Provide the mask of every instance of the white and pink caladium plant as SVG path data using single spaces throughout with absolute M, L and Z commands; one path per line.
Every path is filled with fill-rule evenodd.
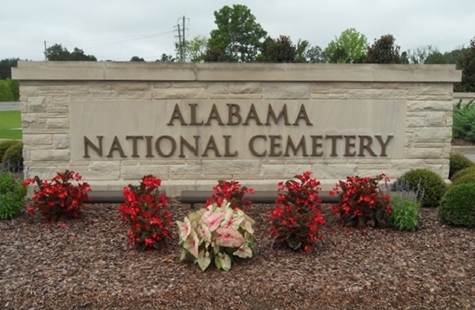
M 232 256 L 236 256 L 242 258 L 251 258 L 257 251 L 255 243 L 254 231 L 252 225 L 256 222 L 241 210 L 231 208 L 228 202 L 225 200 L 221 206 L 215 203 L 209 205 L 201 209 L 191 213 L 181 221 L 176 222 L 179 229 L 179 243 L 183 248 L 180 257 L 180 261 L 190 259 L 197 263 L 204 272 L 213 260 L 217 268 L 227 271 L 231 269 Z

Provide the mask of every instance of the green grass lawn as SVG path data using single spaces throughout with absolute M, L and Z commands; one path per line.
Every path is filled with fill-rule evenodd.
M 21 126 L 22 128 L 21 117 L 21 111 L 2 111 L 0 114 L 0 139 L 22 139 L 22 133 Z

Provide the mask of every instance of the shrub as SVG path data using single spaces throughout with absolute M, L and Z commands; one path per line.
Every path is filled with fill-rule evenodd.
M 392 195 L 390 197 L 391 213 L 388 217 L 388 222 L 398 229 L 401 230 L 413 231 L 417 229 L 418 225 L 419 212 L 420 204 L 420 200 L 424 195 L 423 189 L 421 188 L 420 183 L 415 187 L 411 187 L 410 183 L 400 177 L 394 183 Z
M 22 171 L 23 169 L 23 159 L 22 155 L 23 149 L 23 143 L 19 141 L 18 142 L 10 146 L 5 152 L 3 156 L 2 164 L 10 171 Z
M 254 189 L 243 186 L 242 188 L 238 181 L 233 180 L 229 181 L 220 180 L 216 186 L 212 188 L 214 192 L 210 199 L 206 202 L 206 206 L 215 202 L 219 205 L 222 205 L 225 200 L 229 202 L 232 208 L 239 208 L 244 210 L 253 203 L 249 200 L 244 198 L 245 193 L 254 193 Z
M 125 202 L 118 207 L 123 221 L 129 225 L 129 233 L 128 231 L 129 244 L 137 247 L 143 250 L 152 248 L 161 249 L 171 238 L 171 233 L 169 229 L 173 224 L 171 220 L 171 213 L 167 208 L 167 200 L 164 194 L 159 192 L 159 187 L 161 184 L 161 180 L 152 175 L 148 175 L 143 177 L 139 186 L 128 185 L 128 187 L 124 187 L 123 192 Z
M 1 142 L 0 143 L 0 163 L 4 162 L 3 161 L 3 157 L 7 149 L 11 147 L 13 145 L 20 142 L 19 140 L 5 140 Z
M 461 225 L 471 227 L 475 227 L 475 183 L 470 183 L 466 184 L 462 184 L 451 187 L 447 192 L 442 199 L 438 212 L 439 217 L 442 223 L 446 223 L 456 225 Z
M 252 225 L 256 222 L 237 207 L 234 210 L 226 200 L 220 207 L 216 202 L 190 214 L 185 217 L 183 222 L 177 221 L 179 232 L 179 243 L 183 248 L 180 257 L 180 262 L 189 259 L 198 264 L 204 272 L 213 260 L 217 268 L 227 271 L 231 269 L 232 257 L 251 258 L 256 252 L 254 232 Z
M 0 219 L 7 220 L 5 219 L 10 219 L 17 215 L 24 205 L 24 197 L 26 194 L 26 189 L 23 187 L 21 182 L 17 181 L 12 173 L 8 172 L 4 172 L 0 171 Z
M 469 172 L 471 173 L 467 173 L 455 179 L 452 183 L 453 186 L 461 184 L 471 183 L 475 183 L 475 172 Z
M 49 181 L 42 181 L 37 175 L 33 178 L 28 178 L 23 185 L 25 187 L 31 184 L 36 184 L 39 188 L 34 193 L 31 203 L 28 208 L 29 215 L 34 215 L 35 210 L 39 211 L 43 218 L 48 221 L 54 222 L 61 218 L 79 218 L 82 214 L 82 209 L 85 201 L 90 200 L 87 193 L 91 190 L 88 183 L 78 183 L 82 178 L 80 174 L 73 171 L 66 170 L 65 172 L 57 172 L 57 175 Z M 70 182 L 75 180 L 77 186 Z
M 453 106 L 453 137 L 473 141 L 475 141 L 475 99 L 463 105 L 461 100 Z
M 418 185 L 423 190 L 418 193 L 418 198 L 421 202 L 421 207 L 437 207 L 440 201 L 446 190 L 447 186 L 440 176 L 434 172 L 430 170 L 426 169 L 414 169 L 405 173 L 402 177 L 402 179 L 406 180 L 412 188 L 416 188 Z M 423 197 L 420 196 L 423 192 Z
M 348 176 L 346 182 L 339 181 L 330 193 L 333 196 L 339 194 L 340 202 L 332 207 L 333 214 L 337 215 L 343 226 L 348 226 L 360 228 L 367 227 L 376 227 L 385 222 L 385 217 L 391 213 L 391 207 L 389 201 L 389 196 L 378 189 L 378 183 L 383 180 L 390 181 L 383 173 L 374 178 L 368 177 L 361 178 L 358 176 Z
M 472 167 L 465 168 L 456 172 L 451 178 L 452 183 L 455 182 L 461 177 L 468 174 L 475 173 L 475 166 L 470 166 Z
M 454 174 L 459 171 L 466 168 L 475 166 L 475 164 L 468 158 L 464 155 L 459 153 L 454 152 L 450 152 L 450 164 L 449 175 L 449 179 L 451 179 Z
M 319 180 L 311 178 L 309 170 L 307 172 L 295 176 L 297 180 L 288 180 L 285 182 L 279 182 L 278 187 L 279 192 L 274 209 L 269 214 L 269 218 L 271 222 L 271 228 L 268 230 L 279 244 L 284 244 L 294 250 L 302 249 L 308 252 L 316 242 L 322 239 L 322 235 L 320 227 L 325 221 L 321 213 L 321 200 L 318 194 L 321 189 Z

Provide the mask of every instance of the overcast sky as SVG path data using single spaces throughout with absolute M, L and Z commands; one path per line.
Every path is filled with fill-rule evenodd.
M 242 0 L 237 2 L 221 0 L 173 0 L 169 1 L 151 0 L 84 0 L 80 1 L 60 0 L 0 0 L 0 59 L 15 58 L 34 60 L 44 60 L 44 40 L 47 46 L 61 44 L 70 51 L 77 47 L 100 60 L 129 61 L 132 56 L 139 56 L 150 62 L 160 58 L 162 53 L 173 54 L 177 33 L 175 29 L 182 16 L 186 16 L 186 35 L 189 39 L 200 34 L 209 37 L 210 31 L 216 28 L 213 12 L 226 5 L 245 4 L 272 38 L 287 34 L 295 44 L 300 39 L 308 40 L 312 45 L 318 45 L 323 49 L 346 28 L 353 28 L 367 36 L 369 44 L 384 34 L 392 34 L 402 51 L 432 44 L 442 52 L 469 45 L 471 39 L 475 37 L 475 0 L 266 0 L 259 1 Z

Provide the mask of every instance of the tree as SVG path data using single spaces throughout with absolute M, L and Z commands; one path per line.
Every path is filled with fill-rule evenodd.
M 402 62 L 401 56 L 399 52 L 400 48 L 399 46 L 395 45 L 395 38 L 390 34 L 384 35 L 379 39 L 374 42 L 372 46 L 368 49 L 366 57 L 364 61 L 366 63 L 385 63 L 387 64 L 392 63 L 401 64 Z
M 92 55 L 85 55 L 83 50 L 78 48 L 74 48 L 73 52 L 71 53 L 66 49 L 68 48 L 63 48 L 61 44 L 56 44 L 46 49 L 45 54 L 46 58 L 50 61 L 97 61 L 96 57 Z
M 212 30 L 208 42 L 208 50 L 215 48 L 219 49 L 226 57 L 228 61 L 237 62 L 250 62 L 255 61 L 258 54 L 262 47 L 262 43 L 267 33 L 256 20 L 250 9 L 243 5 L 233 5 L 233 7 L 225 6 L 218 11 L 214 12 L 217 29 Z
M 213 47 L 209 49 L 208 48 L 204 56 L 204 61 L 207 62 L 226 62 L 229 60 L 228 59 L 224 53 L 218 48 L 217 47 Z
M 161 58 L 156 60 L 156 62 L 167 62 L 165 63 L 175 62 L 175 57 L 174 59 L 172 55 L 168 55 L 165 53 L 164 52 L 161 56 Z
M 134 56 L 130 59 L 131 63 L 132 61 L 136 61 L 145 62 L 144 58 L 138 57 L 139 56 Z
M 204 36 L 199 35 L 190 40 L 185 40 L 185 62 L 188 61 L 195 62 L 199 62 L 203 60 L 207 50 L 208 39 Z M 180 56 L 181 45 L 179 43 L 175 43 L 175 47 L 176 57 L 179 58 Z
M 327 61 L 333 63 L 356 63 L 361 62 L 365 55 L 368 47 L 368 44 L 366 36 L 360 33 L 353 28 L 350 28 L 343 31 L 339 37 L 335 37 L 335 40 L 331 41 L 325 50 L 325 56 Z
M 19 60 L 19 58 L 11 58 L 7 59 L 4 59 L 0 61 L 0 79 L 4 79 L 11 78 L 11 68 L 13 67 L 17 67 L 17 64 Z
M 296 46 L 292 44 L 290 37 L 281 35 L 280 37 L 274 40 L 270 44 L 268 41 L 263 51 L 263 60 L 269 62 L 282 63 L 280 62 L 288 63 L 292 63 L 296 61 L 297 55 L 297 50 Z
M 460 57 L 463 52 L 467 50 L 466 48 L 461 48 L 459 49 L 455 49 L 449 52 L 442 53 L 438 51 L 435 51 L 429 55 L 428 56 L 425 61 L 425 64 L 457 64 Z
M 14 101 L 14 95 L 11 86 L 8 81 L 10 80 L 1 80 L 0 78 L 0 101 L 7 102 Z
M 466 49 L 462 52 L 458 58 L 458 68 L 462 70 L 462 79 L 461 83 L 457 83 L 453 86 L 455 91 L 468 92 L 475 92 L 475 36 L 470 42 L 470 47 Z
M 310 63 L 325 63 L 324 54 L 322 50 L 319 46 L 312 46 L 314 47 L 310 47 L 306 50 L 305 55 L 306 61 Z
M 409 63 L 416 64 L 424 64 L 429 56 L 434 53 L 438 52 L 437 48 L 436 48 L 431 45 L 426 45 L 428 46 L 419 47 L 413 50 L 408 50 L 408 59 Z

